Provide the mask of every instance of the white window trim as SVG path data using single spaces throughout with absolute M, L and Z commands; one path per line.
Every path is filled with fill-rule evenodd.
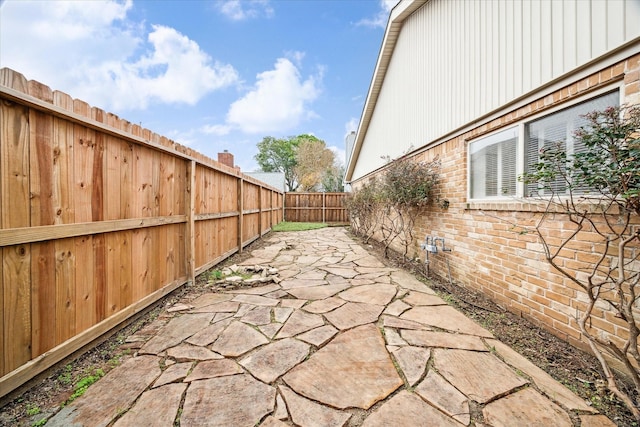
M 524 173 L 525 163 L 525 125 L 529 123 L 590 100 L 596 98 L 609 92 L 618 91 L 619 101 L 619 105 L 623 105 L 624 96 L 622 88 L 622 83 L 619 81 L 591 91 L 584 95 L 562 103 L 558 105 L 527 117 L 515 123 L 510 124 L 478 137 L 467 141 L 467 203 L 485 204 L 488 203 L 510 203 L 516 201 L 525 201 L 528 203 L 533 202 L 534 198 L 525 197 L 525 184 L 518 180 L 516 183 L 516 196 L 496 196 L 481 198 L 471 198 L 471 146 L 473 143 L 492 136 L 506 130 L 516 127 L 518 128 L 517 137 L 518 137 L 517 148 L 518 156 L 516 164 L 516 176 L 519 177 Z M 568 196 L 559 196 L 563 198 Z
M 517 153 L 521 153 L 521 148 L 520 144 L 522 137 L 523 129 L 518 129 L 519 124 L 515 125 L 511 125 L 504 127 L 483 135 L 467 142 L 467 200 L 472 201 L 486 201 L 507 200 L 511 200 L 515 197 L 519 197 L 519 185 L 516 184 L 516 196 L 506 196 L 502 195 L 473 199 L 471 197 L 472 182 L 471 167 L 471 161 L 472 153 L 471 146 L 474 142 L 478 142 L 508 130 L 517 129 L 516 133 L 518 138 L 517 147 Z M 524 160 L 524 156 L 520 155 L 517 156 L 516 169 L 516 176 L 522 175 L 523 170 Z

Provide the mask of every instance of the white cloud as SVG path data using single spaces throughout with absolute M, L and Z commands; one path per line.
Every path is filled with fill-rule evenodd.
M 257 75 L 257 82 L 252 90 L 231 105 L 227 115 L 227 124 L 239 129 L 246 133 L 257 133 L 284 132 L 297 126 L 301 121 L 316 116 L 309 108 L 309 104 L 316 99 L 320 92 L 319 86 L 322 79 L 322 72 L 303 80 L 298 69 L 289 59 L 279 57 L 273 70 L 265 71 Z
M 217 10 L 228 18 L 235 21 L 240 21 L 263 16 L 269 18 L 274 15 L 274 10 L 270 5 L 268 0 L 226 0 L 217 2 Z
M 357 131 L 357 129 L 359 124 L 359 120 L 353 117 L 349 119 L 349 120 L 345 125 L 345 137 L 353 131 Z
M 214 62 L 209 55 L 201 50 L 197 43 L 170 27 L 154 25 L 148 33 L 142 24 L 135 24 L 126 18 L 132 5 L 131 0 L 124 2 L 106 1 L 7 2 L 3 4 L 0 35 L 0 65 L 12 68 L 22 73 L 29 79 L 38 80 L 54 89 L 61 90 L 100 108 L 121 110 L 146 108 L 150 102 L 194 104 L 209 92 L 236 83 L 239 77 L 231 65 Z
M 389 14 L 391 10 L 400 0 L 379 0 L 380 9 L 374 17 L 370 18 L 365 18 L 357 22 L 356 25 L 366 26 L 371 27 L 378 27 L 385 28 L 388 20 Z
M 223 136 L 229 134 L 231 130 L 231 126 L 217 124 L 219 125 L 206 125 L 201 128 L 200 131 L 205 134 L 210 135 Z

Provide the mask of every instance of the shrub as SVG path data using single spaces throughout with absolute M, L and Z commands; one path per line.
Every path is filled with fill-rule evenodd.
M 587 114 L 588 125 L 581 127 L 574 136 L 587 149 L 574 155 L 568 155 L 562 142 L 540 152 L 540 160 L 533 172 L 523 175 L 522 179 L 528 183 L 537 183 L 547 196 L 543 199 L 546 209 L 533 229 L 542 244 L 546 260 L 560 273 L 582 289 L 588 300 L 586 308 L 577 315 L 578 326 L 602 368 L 610 391 L 626 404 L 639 421 L 638 398 L 640 394 L 640 354 L 638 350 L 639 325 L 638 320 L 638 304 L 640 280 L 640 107 L 626 109 L 612 108 Z M 585 269 L 568 268 L 561 258 L 573 242 L 580 239 L 584 233 L 595 233 L 599 240 L 592 245 L 596 260 Z M 617 336 L 624 342 L 618 344 L 590 326 L 594 308 L 604 306 L 625 323 L 627 331 Z M 544 233 L 545 222 L 567 220 L 574 226 L 558 243 Z M 635 387 L 635 392 L 627 392 L 613 374 L 610 364 L 611 358 L 625 366 Z M 555 190 L 560 180 L 568 190 L 561 194 Z

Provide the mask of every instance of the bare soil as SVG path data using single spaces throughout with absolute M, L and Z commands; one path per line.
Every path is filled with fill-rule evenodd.
M 572 346 L 533 324 L 526 319 L 506 311 L 478 292 L 435 277 L 430 277 L 430 286 L 448 302 L 492 332 L 498 339 L 509 345 L 588 402 L 599 411 L 605 414 L 619 426 L 638 426 L 630 412 L 604 386 L 598 362 L 594 357 Z M 195 284 L 183 286 L 149 308 L 112 335 L 60 363 L 32 380 L 20 389 L 0 400 L 0 426 L 20 426 L 29 427 L 40 425 L 59 410 L 74 392 L 74 387 L 81 379 L 93 374 L 99 369 L 105 373 L 117 366 L 132 353 L 125 340 L 161 315 L 164 310 L 179 301 L 191 301 L 210 289 L 206 284 L 208 271 L 198 276 Z M 406 268 L 425 281 L 424 270 L 422 263 L 404 261 L 401 255 L 391 252 L 388 259 L 383 257 L 384 248 L 374 242 L 362 245 L 389 266 Z M 246 248 L 243 253 L 234 255 L 214 269 L 238 263 L 250 256 L 250 251 L 265 246 L 265 240 L 259 239 Z

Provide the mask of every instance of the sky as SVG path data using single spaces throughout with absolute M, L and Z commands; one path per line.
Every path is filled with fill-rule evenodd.
M 266 136 L 281 138 L 307 133 L 321 138 L 344 163 L 344 140 L 349 131 L 356 131 L 373 73 L 390 10 L 398 0 L 227 0 L 209 1 L 173 0 L 61 1 L 0 0 L 0 67 L 8 67 L 46 85 L 194 149 L 214 159 L 225 149 L 234 154 L 236 163 L 245 172 L 259 170 L 254 157 L 257 152 L 256 144 Z

